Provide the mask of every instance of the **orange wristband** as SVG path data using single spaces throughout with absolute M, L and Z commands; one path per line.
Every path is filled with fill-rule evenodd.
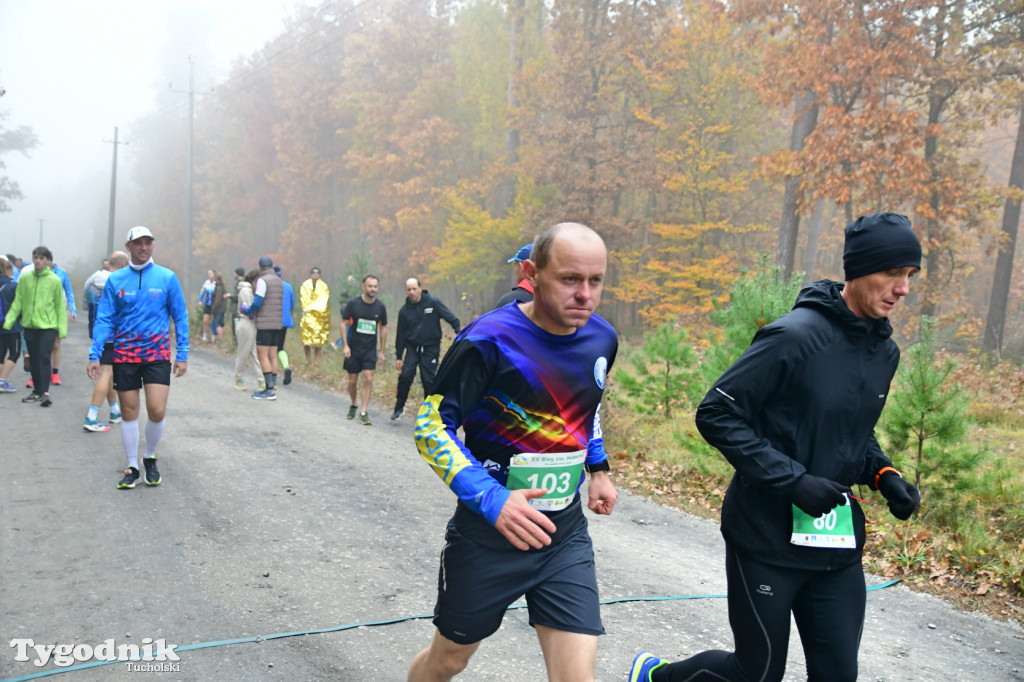
M 895 473 L 902 478 L 901 472 L 890 466 L 886 466 L 881 469 L 876 475 L 874 481 L 874 486 L 877 491 L 880 478 L 884 473 L 891 471 Z

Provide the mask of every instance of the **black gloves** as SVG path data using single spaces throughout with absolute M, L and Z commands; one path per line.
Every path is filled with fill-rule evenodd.
M 830 480 L 805 473 L 798 480 L 790 491 L 789 496 L 790 501 L 810 516 L 816 518 L 845 503 L 844 493 L 853 492 L 850 488 Z
M 916 511 L 920 503 L 920 493 L 916 487 L 903 479 L 897 472 L 889 470 L 878 479 L 877 489 L 886 498 L 891 514 L 901 520 L 906 520 Z

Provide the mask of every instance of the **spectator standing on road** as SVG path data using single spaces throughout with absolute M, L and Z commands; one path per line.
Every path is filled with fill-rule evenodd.
M 445 355 L 433 387 L 418 414 L 414 438 L 421 455 L 458 497 L 457 510 L 448 525 L 439 574 L 433 642 L 413 659 L 408 677 L 409 682 L 448 680 L 463 670 L 483 639 L 497 631 L 509 605 L 526 594 L 530 621 L 540 642 L 550 681 L 592 682 L 599 634 L 603 634 L 592 544 L 578 489 L 589 471 L 588 506 L 596 514 L 611 514 L 618 495 L 610 479 L 600 424 L 600 406 L 607 375 L 617 353 L 617 335 L 611 325 L 593 313 L 600 301 L 608 255 L 602 239 L 587 226 L 567 222 L 543 229 L 538 236 L 525 270 L 537 297 L 530 303 L 493 310 L 470 323 Z
M 274 272 L 272 259 L 266 255 L 259 259 L 260 274 L 255 283 L 253 303 L 246 307 L 240 306 L 240 310 L 255 320 L 257 353 L 264 379 L 266 389 L 252 393 L 252 398 L 260 400 L 276 400 L 276 381 L 279 367 L 278 344 L 282 329 L 284 292 L 283 282 Z
M 517 285 L 510 291 L 501 296 L 495 306 L 497 308 L 502 307 L 513 301 L 523 303 L 533 300 L 533 287 L 525 275 L 524 264 L 531 256 L 533 244 L 526 244 L 520 248 L 514 256 L 508 259 L 509 264 L 515 262 Z
M 129 265 L 110 274 L 100 301 L 87 369 L 88 376 L 95 381 L 99 377 L 101 357 L 106 340 L 113 337 L 113 381 L 122 409 L 121 436 L 128 464 L 124 477 L 116 484 L 119 489 L 134 488 L 140 477 L 138 466 L 138 451 L 140 436 L 138 421 L 141 409 L 140 390 L 145 391 L 148 420 L 145 429 L 146 445 L 143 459 L 146 485 L 157 486 L 163 481 L 157 467 L 156 449 L 163 434 L 172 368 L 170 342 L 171 334 L 170 323 L 173 318 L 176 349 L 173 365 L 173 376 L 180 377 L 186 373 L 189 344 L 188 306 L 176 273 L 153 262 L 154 236 L 147 226 L 135 226 L 128 231 L 125 245 L 130 257 Z
M 302 314 L 300 318 L 300 336 L 307 364 L 311 363 L 311 348 L 313 357 L 310 367 L 316 367 L 320 359 L 322 350 L 327 343 L 330 331 L 330 291 L 326 282 L 321 279 L 320 267 L 313 267 L 310 272 L 310 277 L 300 287 L 300 302 Z
M 241 267 L 234 269 L 234 286 L 231 292 L 227 292 L 223 295 L 228 302 L 228 313 L 231 319 L 231 326 L 234 346 L 237 350 L 238 342 L 236 329 L 239 318 L 238 287 L 240 283 L 245 277 L 245 270 Z
M 66 271 L 54 264 L 51 258 L 47 264 L 60 279 L 65 297 L 67 311 L 70 315 L 72 323 L 77 320 L 77 309 L 72 285 Z M 51 357 L 51 385 L 61 385 L 61 379 L 59 375 L 59 368 L 61 356 L 61 337 L 55 339 Z
M 21 325 L 16 320 L 10 329 L 0 328 L 0 393 L 14 393 L 18 389 L 7 380 L 21 355 Z M 13 278 L 14 266 L 7 258 L 0 257 L 0 326 L 6 319 L 6 315 L 11 308 L 16 295 L 17 283 Z
M 99 373 L 92 392 L 89 408 L 83 424 L 83 430 L 90 432 L 105 432 L 110 430 L 110 424 L 120 423 L 122 417 L 116 391 L 113 386 L 113 338 L 108 338 L 104 343 L 100 358 Z M 115 251 L 104 261 L 109 269 L 104 271 L 105 275 L 102 279 L 104 288 L 111 272 L 118 270 L 128 265 L 129 257 L 125 252 Z M 107 423 L 99 422 L 99 411 L 105 397 L 109 406 L 109 419 Z M 91 286 L 87 283 L 86 287 L 87 291 Z M 98 311 L 98 302 L 95 307 Z
M 634 659 L 629 682 L 671 682 L 709 680 L 782 680 L 789 644 L 791 616 L 795 621 L 803 643 L 808 680 L 838 682 L 855 680 L 866 601 L 862 556 L 865 539 L 864 515 L 849 487 L 858 482 L 882 493 L 895 517 L 907 520 L 920 504 L 919 491 L 900 476 L 872 434 L 885 402 L 900 356 L 888 317 L 909 291 L 911 278 L 919 271 L 922 249 L 907 217 L 891 212 L 862 216 L 846 228 L 843 258 L 846 284 L 823 279 L 802 290 L 792 311 L 759 329 L 747 351 L 717 380 L 696 411 L 696 425 L 705 439 L 737 469 L 723 502 L 721 529 L 725 538 L 729 617 L 735 641 L 735 652 L 712 650 L 671 665 L 645 651 Z
M 357 389 L 359 389 L 359 418 L 362 425 L 370 425 L 368 407 L 372 393 L 373 375 L 377 364 L 384 362 L 386 344 L 387 316 L 385 305 L 377 299 L 379 280 L 375 275 L 365 275 L 362 281 L 362 294 L 349 300 L 344 307 L 340 324 L 344 358 L 344 368 L 348 374 L 348 387 L 351 404 L 347 414 L 348 419 L 355 418 L 357 411 Z
M 51 270 L 52 254 L 46 246 L 37 246 L 32 253 L 33 270 L 22 273 L 16 289 L 16 294 L 10 310 L 6 311 L 2 328 L 12 330 L 19 317 L 23 328 L 27 352 L 30 358 L 30 366 L 34 392 L 22 399 L 24 403 L 39 402 L 41 406 L 48 407 L 52 404 L 49 389 L 52 373 L 51 357 L 55 340 L 66 336 L 68 323 L 64 291 L 60 278 Z
M 208 340 L 207 330 L 211 327 L 213 297 L 216 286 L 214 279 L 214 272 L 212 269 L 207 271 L 207 278 L 204 282 L 199 292 L 198 300 L 203 312 L 201 330 L 203 343 Z
M 244 373 L 246 366 L 252 366 L 257 377 L 257 393 L 267 390 L 256 348 L 256 329 L 255 322 L 246 315 L 241 315 L 238 320 L 236 331 L 238 344 L 236 353 L 235 376 L 235 389 L 245 392 Z M 252 304 L 254 297 L 253 283 L 259 276 L 259 272 L 254 269 L 247 272 L 237 286 L 237 301 L 240 309 L 248 309 Z
M 87 307 L 89 336 L 91 337 L 95 322 L 97 303 L 105 284 L 110 271 L 110 263 L 108 258 L 103 258 L 101 268 L 90 275 L 85 282 L 83 289 L 83 297 Z
M 221 273 L 214 270 L 214 291 L 211 300 L 211 333 L 213 342 L 219 344 L 223 338 L 225 315 L 227 304 L 226 286 Z
M 422 288 L 418 278 L 409 278 L 405 285 L 407 298 L 398 315 L 396 335 L 396 368 L 399 372 L 395 405 L 391 420 L 396 420 L 401 416 L 418 368 L 424 391 L 424 398 L 429 395 L 437 371 L 440 353 L 440 344 L 442 336 L 440 321 L 445 320 L 457 335 L 460 330 L 460 321 L 441 301 Z
M 15 256 L 12 254 L 6 254 L 6 258 L 12 265 L 12 273 L 11 277 L 15 283 L 19 280 L 21 270 L 24 266 L 24 261 L 19 257 Z
M 282 277 L 280 266 L 274 265 L 274 271 L 281 278 L 283 287 L 282 322 L 282 329 L 278 337 L 277 352 L 279 367 L 284 370 L 283 385 L 291 384 L 292 372 L 288 355 L 285 349 L 287 331 L 294 327 L 293 311 L 295 306 L 295 300 L 294 289 L 290 282 Z

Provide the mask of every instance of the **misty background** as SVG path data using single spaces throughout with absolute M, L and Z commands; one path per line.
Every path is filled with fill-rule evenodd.
M 282 32 L 285 18 L 301 3 L 294 0 L 212 0 L 200 3 L 183 0 L 100 0 L 84 3 L 55 0 L 0 0 L 0 87 L 7 91 L 0 99 L 0 111 L 7 111 L 6 128 L 31 127 L 39 142 L 26 156 L 16 152 L 3 155 L 6 172 L 19 186 L 25 198 L 9 202 L 11 212 L 0 212 L 0 251 L 30 260 L 32 248 L 42 243 L 52 248 L 56 262 L 72 272 L 92 273 L 106 253 L 114 132 L 119 127 L 117 205 L 115 215 L 115 247 L 120 247 L 130 226 L 148 223 L 146 208 L 132 201 L 135 153 L 146 153 L 133 133 L 144 125 L 153 133 L 188 111 L 190 57 L 194 66 L 195 92 L 211 92 L 234 64 Z M 187 170 L 184 164 L 167 163 L 164 170 L 184 184 Z M 157 252 L 157 258 L 166 262 L 168 254 Z

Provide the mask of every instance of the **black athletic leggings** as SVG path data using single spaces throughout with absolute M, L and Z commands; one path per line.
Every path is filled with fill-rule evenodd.
M 803 645 L 809 682 L 845 682 L 857 679 L 857 657 L 864 619 L 866 598 L 863 568 L 859 561 L 848 567 L 833 571 L 792 569 L 760 563 L 738 553 L 727 542 L 726 555 L 729 618 L 735 641 L 735 653 L 711 650 L 658 669 L 652 675 L 652 682 L 695 682 L 699 681 L 770 682 L 781 680 L 784 675 L 790 635 L 790 612 L 794 616 Z
M 33 392 L 39 395 L 47 394 L 50 384 L 52 368 L 51 361 L 51 354 L 59 332 L 55 329 L 40 329 L 24 328 L 26 351 L 29 355 L 30 369 L 34 387 Z

